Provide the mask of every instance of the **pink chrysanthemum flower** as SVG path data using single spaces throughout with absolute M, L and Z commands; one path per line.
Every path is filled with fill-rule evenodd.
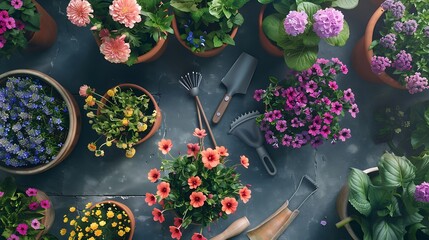
M 93 17 L 92 12 L 93 14 L 93 10 L 90 3 L 88 1 L 84 0 L 71 0 L 66 9 L 68 19 L 74 24 L 77 26 L 81 27 L 85 26 L 90 23 L 90 17 Z
M 112 17 L 113 20 L 125 25 L 125 26 L 129 28 L 133 28 L 135 23 L 139 23 L 142 20 L 140 15 L 141 7 L 137 2 L 136 0 L 114 0 L 110 6 L 109 7 L 109 13 Z
M 131 51 L 130 48 L 130 44 L 125 42 L 125 35 L 120 36 L 122 37 L 115 38 L 117 39 L 107 37 L 103 38 L 103 42 L 100 46 L 100 52 L 104 55 L 106 60 L 113 63 L 119 63 L 126 62 L 130 56 Z

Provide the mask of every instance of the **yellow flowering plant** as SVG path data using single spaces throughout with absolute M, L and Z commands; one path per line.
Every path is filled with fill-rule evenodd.
M 63 222 L 65 225 L 60 231 L 60 235 L 66 237 L 70 240 L 79 240 L 83 239 L 90 240 L 113 240 L 111 239 L 119 240 L 132 239 L 135 225 L 134 217 L 129 208 L 119 202 L 111 201 L 104 201 L 94 205 L 88 202 L 83 210 L 79 210 L 74 206 L 69 208 L 69 213 L 63 216 Z
M 97 94 L 94 89 L 86 85 L 82 85 L 79 91 L 80 96 L 85 97 L 85 103 L 84 108 L 87 112 L 87 116 L 91 125 L 92 129 L 96 131 L 100 136 L 97 140 L 88 144 L 88 149 L 94 152 L 95 156 L 104 156 L 104 151 L 102 148 L 105 146 L 110 147 L 113 143 L 118 148 L 126 150 L 125 157 L 132 158 L 135 154 L 136 150 L 133 146 L 146 136 L 153 126 L 158 114 L 155 104 L 146 93 L 140 95 L 131 88 L 122 89 L 118 86 L 108 90 L 104 96 Z M 96 143 L 105 136 L 105 141 L 100 144 Z

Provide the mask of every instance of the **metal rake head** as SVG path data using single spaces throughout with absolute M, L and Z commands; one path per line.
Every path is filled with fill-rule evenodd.
M 202 77 L 201 73 L 192 71 L 192 72 L 186 74 L 182 76 L 181 76 L 179 81 L 184 88 L 188 90 L 195 89 L 193 88 L 198 88 L 201 82 L 202 78 Z

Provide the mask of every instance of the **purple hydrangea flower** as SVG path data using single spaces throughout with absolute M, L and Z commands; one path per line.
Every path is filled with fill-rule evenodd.
M 402 32 L 403 28 L 403 23 L 399 21 L 395 21 L 397 22 L 394 22 L 394 26 L 393 27 L 395 31 L 399 33 Z
M 351 137 L 351 130 L 346 128 L 342 128 L 344 129 L 340 130 L 338 138 L 339 139 L 344 142 L 347 139 Z
M 412 69 L 411 62 L 412 62 L 412 58 L 411 54 L 407 53 L 405 50 L 401 50 L 396 56 L 396 57 L 393 64 L 397 70 L 402 71 L 408 71 Z
M 388 48 L 394 50 L 396 50 L 395 44 L 396 40 L 396 35 L 392 33 L 390 33 L 380 39 L 380 43 L 383 47 Z
M 414 196 L 416 201 L 428 203 L 426 202 L 429 202 L 429 183 L 425 182 L 424 182 L 419 185 L 417 185 L 415 190 L 415 194 Z
M 413 35 L 417 29 L 418 25 L 416 21 L 413 19 L 412 19 L 405 21 L 403 24 L 403 26 L 402 31 L 406 33 L 405 34 L 409 35 Z
M 403 3 L 399 1 L 396 1 L 389 9 L 389 10 L 396 19 L 399 19 L 403 17 L 405 11 L 405 7 Z
M 344 16 L 341 11 L 337 10 L 333 8 L 327 8 L 323 10 L 318 10 L 313 16 L 314 21 L 313 28 L 314 32 L 321 38 L 325 38 L 334 37 L 338 35 L 343 29 L 344 21 Z
M 421 73 L 420 72 L 416 72 L 415 74 L 405 78 L 406 86 L 410 94 L 421 92 L 424 90 L 429 88 L 428 83 L 428 79 L 424 77 L 421 77 Z
M 425 37 L 429 38 L 429 26 L 425 26 L 427 27 L 423 27 L 425 28 L 423 29 Z
M 388 58 L 380 56 L 373 56 L 371 60 L 371 69 L 375 74 L 379 74 L 385 71 L 387 67 L 389 67 L 391 66 L 391 62 Z
M 308 22 L 308 16 L 305 12 L 291 11 L 290 11 L 288 15 L 286 17 L 284 21 L 284 27 L 285 31 L 288 35 L 295 36 L 302 34 L 305 30 L 306 26 Z
M 395 1 L 396 0 L 385 0 L 381 5 L 381 7 L 385 10 L 390 10 L 393 5 L 394 5 Z

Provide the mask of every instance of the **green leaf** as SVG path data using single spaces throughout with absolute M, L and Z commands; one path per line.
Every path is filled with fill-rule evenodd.
M 352 9 L 356 7 L 358 5 L 359 1 L 360 0 L 336 0 L 332 2 L 332 7 L 337 7 L 345 9 Z
M 231 36 L 227 34 L 225 34 L 225 35 L 222 39 L 223 43 L 227 43 L 226 44 L 234 46 L 235 44 L 235 42 L 233 38 L 231 38 Z
M 418 212 L 416 212 L 412 214 L 407 214 L 402 216 L 404 226 L 406 227 L 410 225 L 413 225 L 417 223 L 419 223 L 425 218 Z
M 243 14 L 237 13 L 232 19 L 233 24 L 236 25 L 241 26 L 244 22 L 244 17 L 241 15 Z
M 344 22 L 343 29 L 339 34 L 338 36 L 324 39 L 327 43 L 333 46 L 344 46 L 349 38 L 350 32 L 348 24 L 345 20 Z
M 319 42 L 320 42 L 320 38 L 312 31 L 309 32 L 309 33 L 304 36 L 303 37 L 303 44 L 306 46 L 318 46 Z
M 280 14 L 273 14 L 268 16 L 263 20 L 262 27 L 265 34 L 269 39 L 277 43 L 280 39 L 280 30 L 283 25 L 282 22 L 282 17 L 284 17 Z
M 422 155 L 424 156 L 416 157 L 411 157 L 410 160 L 412 164 L 416 167 L 416 176 L 414 182 L 422 182 L 424 181 L 429 182 L 429 155 L 427 154 Z
M 8 2 L 9 1 L 3 1 L 1 2 L 0 3 L 0 9 L 7 10 L 12 7 L 10 5 Z
M 390 203 L 391 203 L 392 198 L 394 198 L 393 194 L 394 194 L 396 187 L 380 186 L 375 186 L 371 184 L 369 184 L 368 191 L 368 199 L 371 205 L 372 209 L 377 209 L 382 208 Z
M 371 212 L 372 208 L 371 204 L 368 200 L 368 191 L 370 183 L 369 176 L 362 171 L 352 167 L 348 178 L 349 194 L 349 201 L 355 209 L 363 215 L 368 216 Z
M 284 58 L 286 63 L 289 68 L 299 71 L 305 70 L 309 68 L 315 63 L 317 59 L 318 47 L 309 47 L 301 46 L 303 47 L 298 47 L 294 49 L 285 49 L 284 52 Z
M 174 8 L 180 11 L 185 12 L 193 12 L 198 10 L 196 3 L 194 0 L 171 0 L 170 5 Z
M 418 149 L 419 147 L 423 146 L 426 148 L 424 149 L 429 149 L 429 128 L 424 124 L 419 124 L 413 132 L 412 131 L 411 138 L 411 144 L 414 149 Z
M 416 235 L 416 234 L 418 230 L 427 228 L 427 227 L 420 223 L 415 223 L 417 224 L 414 224 L 408 228 L 407 235 L 407 239 L 410 240 L 417 240 Z
M 219 47 L 223 45 L 223 43 L 216 35 L 215 37 L 214 35 L 213 40 L 214 47 Z
M 380 175 L 384 184 L 384 185 L 399 186 L 405 187 L 409 183 L 415 178 L 415 168 L 407 158 L 397 156 L 391 153 L 386 153 L 382 155 L 381 159 L 378 164 Z
M 363 217 L 359 215 L 360 216 L 355 216 L 354 219 L 360 226 L 362 231 L 364 234 L 363 240 L 372 240 L 372 234 L 370 229 L 369 222 Z
M 275 0 L 258 0 L 259 3 L 264 4 L 268 4 L 274 1 Z
M 284 17 L 291 11 L 289 10 L 293 10 L 291 6 L 293 1 L 285 0 L 287 1 L 275 1 L 273 4 L 274 9 L 279 13 L 283 15 Z
M 310 2 L 301 2 L 297 7 L 297 11 L 302 11 L 306 13 L 310 19 L 311 19 L 314 14 L 320 9 L 321 9 L 321 6 Z
M 405 234 L 405 229 L 403 225 L 398 223 L 389 222 L 383 219 L 379 219 L 377 220 L 376 220 L 373 226 L 373 239 L 388 240 L 397 240 L 402 239 Z

